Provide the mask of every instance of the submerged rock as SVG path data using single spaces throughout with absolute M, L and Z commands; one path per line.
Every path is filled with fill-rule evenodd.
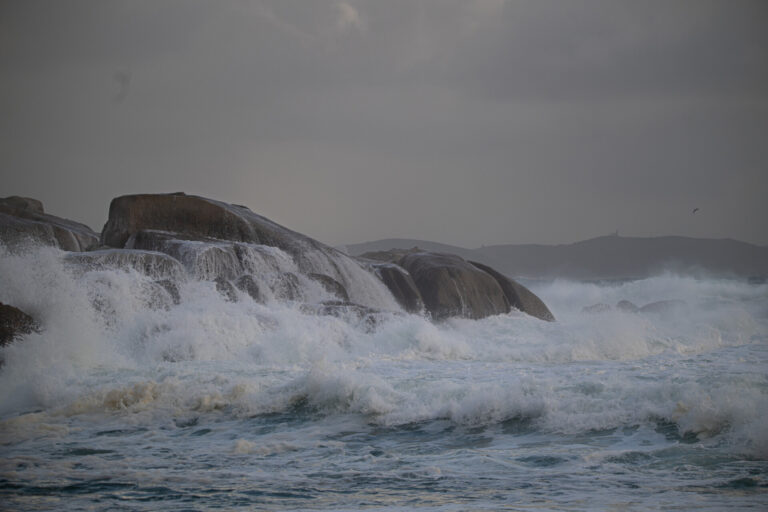
M 422 252 L 405 255 L 399 262 L 400 266 L 409 272 L 421 296 L 427 311 L 437 320 L 456 316 L 474 319 L 510 312 L 510 305 L 502 289 L 493 277 L 456 255 Z
M 611 306 L 607 304 L 603 303 L 597 303 L 590 306 L 585 306 L 582 310 L 583 313 L 591 313 L 591 314 L 608 312 L 612 310 Z
M 179 288 L 177 284 L 173 280 L 169 279 L 163 279 L 156 281 L 156 284 L 162 287 L 168 294 L 171 298 L 173 304 L 177 305 L 181 303 L 181 296 Z
M 29 315 L 14 306 L 4 304 L 0 302 L 0 346 L 4 346 L 27 335 L 40 330 L 39 324 Z
M 111 269 L 128 271 L 133 270 L 157 280 L 164 280 L 179 281 L 185 279 L 185 272 L 179 261 L 169 255 L 159 252 L 128 249 L 104 249 L 90 252 L 68 254 L 65 258 L 66 262 L 77 267 L 82 271 L 89 271 Z
M 69 251 L 84 251 L 98 245 L 100 236 L 87 226 L 80 223 L 45 213 L 41 202 L 34 199 L 15 196 L 0 199 L 0 240 L 12 246 L 30 242 L 54 246 Z
M 247 274 L 242 276 L 235 282 L 235 286 L 241 291 L 247 294 L 257 303 L 264 303 L 265 299 L 260 287 L 253 277 L 253 276 Z
M 547 321 L 555 321 L 555 317 L 541 299 L 527 288 L 519 283 L 507 277 L 495 270 L 485 265 L 475 262 L 469 262 L 475 267 L 487 273 L 493 277 L 501 288 L 511 307 L 539 319 Z
M 626 312 L 634 313 L 638 311 L 639 307 L 633 303 L 627 300 L 621 300 L 616 304 L 616 308 L 621 311 Z
M 686 301 L 675 299 L 670 300 L 663 300 L 650 303 L 639 308 L 638 312 L 643 313 L 657 313 L 661 314 L 678 312 L 684 309 L 687 305 Z
M 302 304 L 301 309 L 304 313 L 325 316 L 333 316 L 363 326 L 364 330 L 369 332 L 375 329 L 381 320 L 382 311 L 346 301 L 324 301 L 319 304 Z
M 228 280 L 220 276 L 215 279 L 214 280 L 217 290 L 227 301 L 232 302 L 236 302 L 238 298 L 236 290 L 234 285 Z

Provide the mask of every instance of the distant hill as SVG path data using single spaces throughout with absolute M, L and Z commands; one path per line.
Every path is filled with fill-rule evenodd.
M 581 279 L 646 277 L 667 271 L 690 274 L 710 274 L 741 277 L 768 276 L 768 248 L 730 239 L 701 239 L 677 236 L 649 237 L 645 238 L 637 237 L 605 236 L 570 244 L 556 245 L 538 245 L 534 244 L 486 246 L 478 249 L 469 249 L 426 241 L 407 239 L 391 239 L 346 246 L 348 253 L 354 255 L 395 248 L 406 249 L 416 246 L 424 250 L 452 253 L 490 265 L 511 276 L 535 278 L 559 277 Z
M 455 254 L 467 259 L 476 258 L 477 254 L 475 250 L 441 243 L 412 239 L 384 239 L 375 241 L 343 246 L 338 248 L 351 255 L 358 256 L 368 252 L 386 251 L 392 249 L 410 249 L 416 247 L 425 251 Z

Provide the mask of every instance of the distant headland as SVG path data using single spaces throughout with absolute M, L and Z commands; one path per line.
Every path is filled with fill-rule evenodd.
M 415 239 L 386 239 L 363 243 L 346 245 L 345 250 L 352 256 L 373 252 L 417 247 L 422 250 L 451 253 L 489 265 L 510 276 L 534 278 L 608 279 L 623 278 L 643 278 L 667 272 L 686 274 L 744 278 L 768 276 L 768 248 L 730 239 L 706 239 L 677 236 L 643 237 L 628 237 L 612 234 L 569 244 L 554 245 L 520 244 L 492 245 L 471 249 Z

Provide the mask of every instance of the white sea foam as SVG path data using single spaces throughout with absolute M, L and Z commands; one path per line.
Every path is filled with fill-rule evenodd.
M 224 299 L 212 282 L 192 278 L 178 283 L 181 303 L 158 299 L 154 279 L 133 269 L 98 269 L 74 273 L 57 249 L 41 248 L 20 255 L 4 252 L 0 258 L 0 300 L 31 313 L 44 329 L 0 350 L 6 365 L 0 372 L 0 421 L 5 435 L 17 440 L 40 435 L 41 429 L 66 437 L 70 417 L 96 427 L 117 414 L 123 423 L 150 425 L 190 416 L 211 415 L 234 419 L 300 410 L 323 417 L 358 414 L 373 424 L 384 426 L 443 420 L 466 427 L 524 420 L 544 432 L 568 435 L 663 421 L 673 422 L 680 431 L 731 444 L 753 455 L 768 455 L 766 367 L 768 351 L 768 287 L 731 280 L 699 279 L 668 275 L 640 281 L 604 285 L 559 281 L 534 286 L 559 320 L 552 324 L 516 312 L 477 321 L 458 319 L 436 324 L 416 315 L 385 313 L 374 330 L 349 319 L 309 314 L 297 304 L 272 300 L 260 305 L 243 293 L 235 303 Z M 599 302 L 611 305 L 625 298 L 641 305 L 660 300 L 682 300 L 686 306 L 668 313 L 582 312 L 582 307 Z M 288 450 L 289 440 L 262 446 L 243 439 L 225 449 L 236 454 L 270 454 Z M 273 258 L 277 273 L 292 270 L 282 254 L 256 253 L 252 257 Z M 375 296 L 377 288 L 361 284 L 357 293 Z M 325 298 L 317 282 L 316 295 L 306 300 Z M 357 278 L 345 273 L 345 285 Z

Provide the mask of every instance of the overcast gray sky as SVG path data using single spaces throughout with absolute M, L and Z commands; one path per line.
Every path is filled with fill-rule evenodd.
M 496 243 L 565 243 L 618 231 L 627 236 L 679 235 L 735 238 L 764 245 L 768 243 L 768 11 L 767 1 L 565 1 L 442 0 L 170 1 L 65 1 L 1 0 L 0 11 L 0 196 L 24 195 L 42 199 L 48 212 L 81 221 L 100 231 L 112 197 L 130 193 L 183 191 L 244 205 L 289 227 L 333 245 L 393 237 L 412 237 L 471 247 Z

